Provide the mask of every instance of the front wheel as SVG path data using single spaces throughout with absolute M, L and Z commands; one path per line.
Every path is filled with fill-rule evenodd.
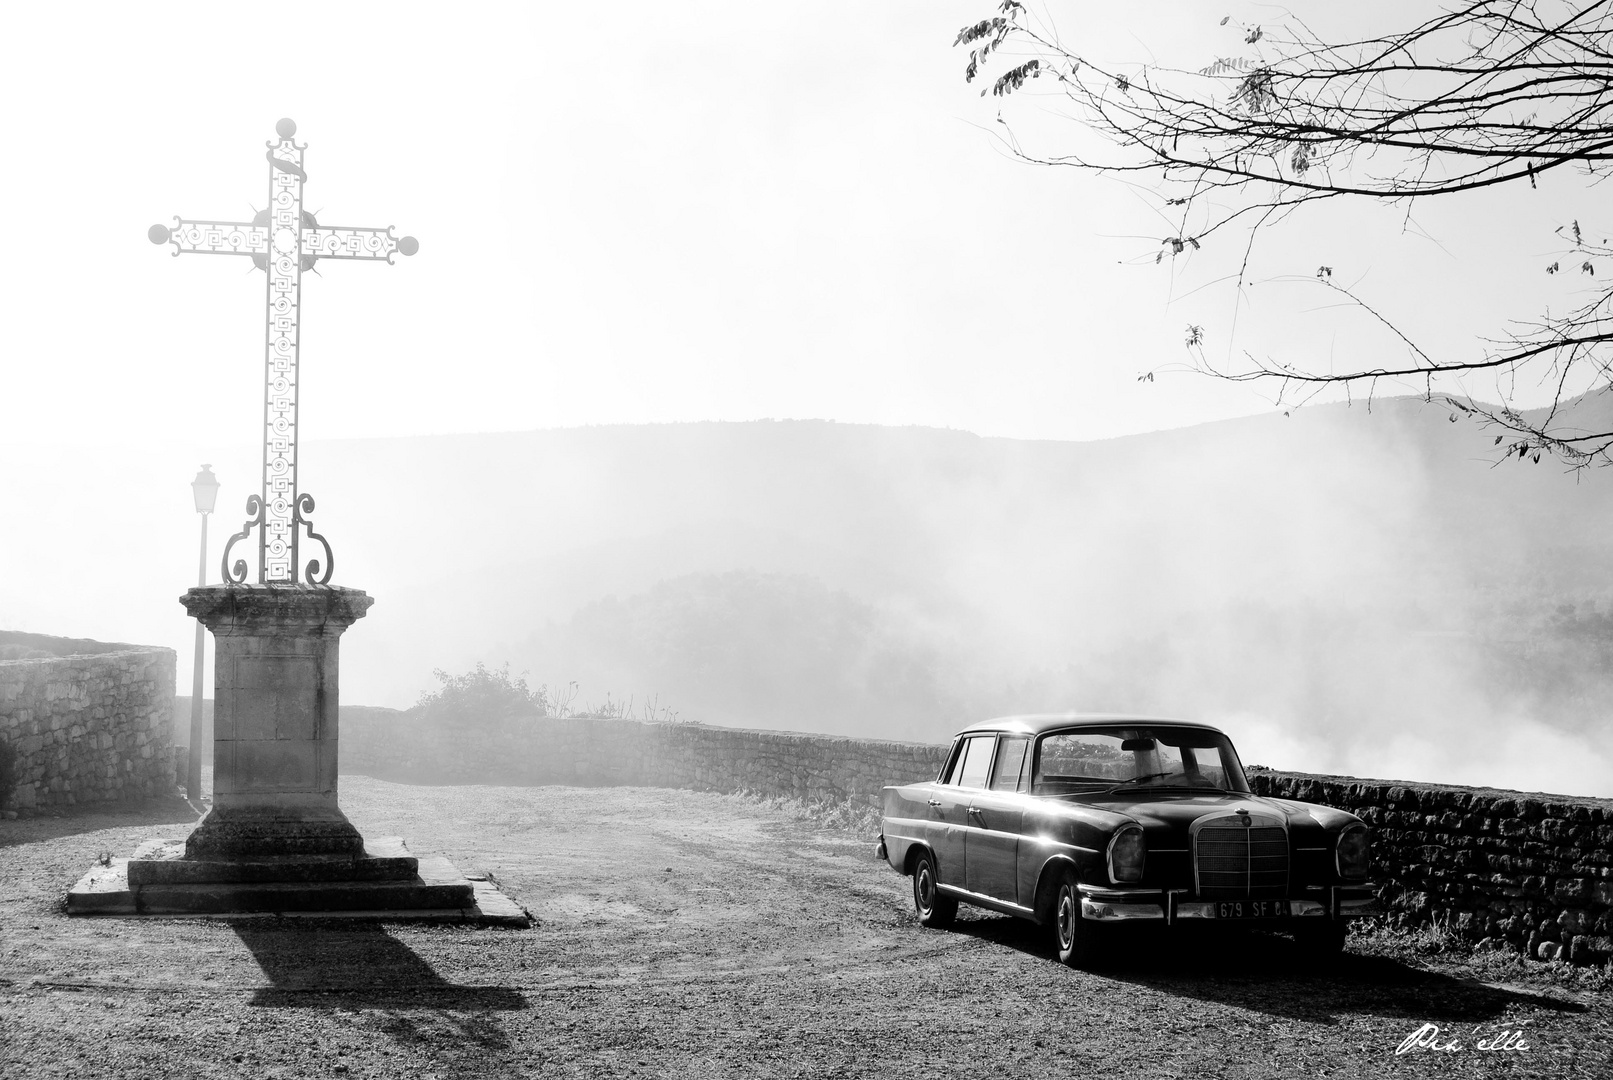
M 920 925 L 933 928 L 946 928 L 954 922 L 958 908 L 958 901 L 939 892 L 934 855 L 927 851 L 921 851 L 915 859 L 913 874 L 913 894 L 916 917 Z
M 1081 899 L 1076 876 L 1072 871 L 1064 870 L 1058 880 L 1051 900 L 1050 925 L 1059 961 L 1073 968 L 1090 968 L 1098 961 L 1100 952 L 1098 938 L 1099 928 L 1083 919 L 1081 912 Z

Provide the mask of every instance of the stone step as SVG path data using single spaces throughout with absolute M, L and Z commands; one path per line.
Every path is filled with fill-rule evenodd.
M 181 839 L 148 840 L 140 845 L 127 865 L 128 886 L 137 890 L 157 885 L 229 883 L 286 883 L 408 881 L 417 876 L 418 860 L 409 853 L 401 837 L 387 837 L 364 841 L 364 854 L 357 859 L 339 856 L 290 856 L 237 859 L 185 859 L 186 842 Z
M 417 862 L 417 871 L 406 880 L 266 882 L 187 882 L 152 884 L 133 889 L 128 884 L 129 859 L 116 858 L 94 865 L 67 895 L 67 913 L 76 916 L 251 918 L 263 916 L 404 919 L 521 927 L 531 926 L 531 917 L 484 874 L 462 875 L 445 857 L 408 857 Z M 141 845 L 144 851 L 162 851 L 166 840 Z M 396 849 L 378 841 L 369 850 L 394 851 L 402 847 L 400 840 Z
M 474 886 L 445 859 L 437 856 L 419 860 L 417 874 L 410 880 L 209 882 L 145 885 L 133 890 L 135 911 L 142 914 L 187 914 L 192 913 L 321 911 L 444 908 L 469 908 L 474 902 Z

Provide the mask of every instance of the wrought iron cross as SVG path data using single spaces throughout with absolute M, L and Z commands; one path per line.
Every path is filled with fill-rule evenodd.
M 302 206 L 304 181 L 303 156 L 306 146 L 294 143 L 296 124 L 287 118 L 276 123 L 277 140 L 267 142 L 270 171 L 269 207 L 248 223 L 174 218 L 175 226 L 153 225 L 147 235 L 154 244 L 174 244 L 173 256 L 191 253 L 249 256 L 267 275 L 263 475 L 261 494 L 248 497 L 246 509 L 249 519 L 225 547 L 222 562 L 223 580 L 244 583 L 248 570 L 244 559 L 229 564 L 230 548 L 259 527 L 259 582 L 297 583 L 299 572 L 299 527 L 324 548 L 323 574 L 319 559 L 311 559 L 302 571 L 308 583 L 328 583 L 334 563 L 330 546 L 304 515 L 314 512 L 314 498 L 297 490 L 297 440 L 300 289 L 302 275 L 322 259 L 383 260 L 391 265 L 394 254 L 415 255 L 419 243 L 411 236 L 393 237 L 391 225 L 384 229 L 321 225 Z

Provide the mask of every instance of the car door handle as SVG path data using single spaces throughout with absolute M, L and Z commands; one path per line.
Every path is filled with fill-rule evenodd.
M 934 798 L 928 800 L 928 804 L 931 806 L 935 806 L 937 807 L 942 805 L 942 801 Z
M 979 817 L 983 817 L 983 812 L 981 809 L 974 807 L 970 807 L 967 812 L 970 815 Z

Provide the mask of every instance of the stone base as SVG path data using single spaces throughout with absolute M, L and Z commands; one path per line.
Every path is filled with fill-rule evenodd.
M 215 805 L 184 841 L 186 859 L 230 862 L 313 856 L 360 858 L 365 854 L 363 836 L 333 804 L 309 810 L 274 807 L 227 808 Z
M 417 876 L 419 860 L 409 854 L 401 838 L 393 837 L 365 842 L 361 856 L 307 855 L 267 856 L 229 860 L 190 857 L 185 840 L 149 840 L 138 846 L 128 865 L 127 879 L 130 887 L 137 889 L 155 885 L 280 882 L 409 881 Z
M 114 859 L 94 865 L 66 896 L 69 915 L 250 917 L 264 915 L 428 919 L 438 921 L 529 927 L 532 918 L 484 875 L 464 876 L 442 857 L 411 857 L 399 838 L 375 842 L 359 859 L 297 858 L 235 862 L 183 859 L 183 841 L 157 840 L 142 843 L 134 859 Z

